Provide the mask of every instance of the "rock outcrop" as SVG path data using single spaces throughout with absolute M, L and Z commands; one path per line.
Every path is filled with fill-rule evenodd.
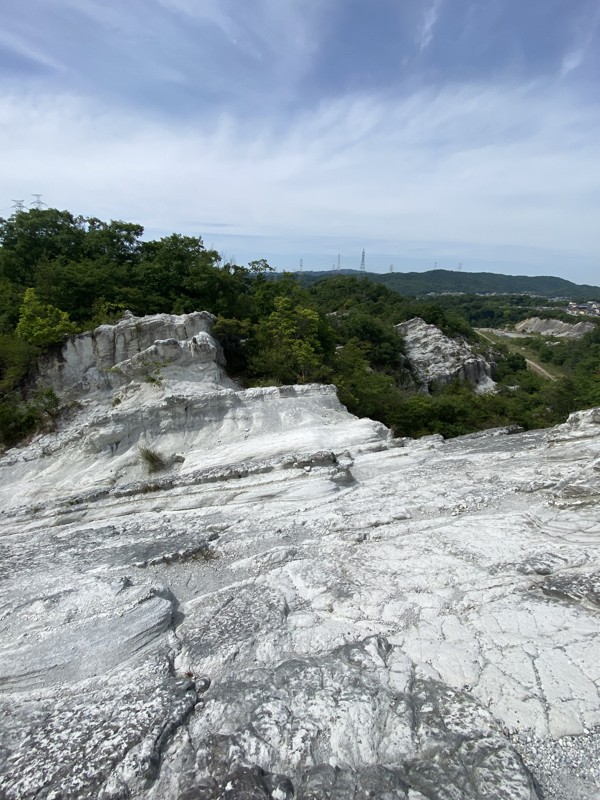
M 116 325 L 101 325 L 93 331 L 69 337 L 59 354 L 46 357 L 40 364 L 40 381 L 63 395 L 67 392 L 71 397 L 92 392 L 107 391 L 128 383 L 131 378 L 146 379 L 150 382 L 162 379 L 162 370 L 168 368 L 168 377 L 174 378 L 183 373 L 186 382 L 196 382 L 221 384 L 228 381 L 222 369 L 224 362 L 221 347 L 210 334 L 215 317 L 205 311 L 179 316 L 162 314 L 138 318 L 128 311 Z
M 481 356 L 476 354 L 465 341 L 452 339 L 446 336 L 436 326 L 425 323 L 421 318 L 417 317 L 395 326 L 399 334 L 405 339 L 405 352 L 421 389 L 427 391 L 434 387 L 438 388 L 454 381 L 469 382 L 480 392 L 492 391 L 496 387 L 491 375 L 491 365 Z
M 583 321 L 573 324 L 554 319 L 544 319 L 536 317 L 532 317 L 515 324 L 515 331 L 524 334 L 538 334 L 542 335 L 569 338 L 580 338 L 586 333 L 595 329 L 594 323 Z
M 112 358 L 123 371 L 111 389 L 95 359 L 86 359 L 87 395 L 74 370 L 59 380 L 79 397 L 80 408 L 57 430 L 0 457 L 1 577 L 0 664 L 0 796 L 9 800 L 72 798 L 190 800 L 423 798 L 593 800 L 600 785 L 600 746 L 598 568 L 600 475 L 600 409 L 578 413 L 554 430 L 515 434 L 500 429 L 445 442 L 439 437 L 396 443 L 381 424 L 354 418 L 340 405 L 332 387 L 312 386 L 239 390 L 223 374 L 210 330 L 160 328 L 153 335 Z M 160 377 L 137 369 L 137 353 L 160 348 Z M 189 343 L 202 332 L 206 346 L 198 359 Z M 156 463 L 142 456 L 146 449 L 161 457 Z M 49 381 L 58 368 L 47 365 Z

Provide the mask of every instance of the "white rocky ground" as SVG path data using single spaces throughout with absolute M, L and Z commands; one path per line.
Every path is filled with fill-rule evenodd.
M 404 340 L 405 351 L 418 383 L 424 391 L 456 381 L 471 383 L 477 391 L 482 393 L 494 390 L 495 384 L 491 376 L 491 365 L 480 355 L 476 354 L 467 342 L 447 337 L 436 326 L 425 323 L 421 318 L 417 317 L 394 326 Z
M 595 324 L 590 322 L 583 321 L 573 324 L 553 319 L 544 319 L 537 317 L 532 317 L 515 324 L 515 331 L 522 334 L 531 334 L 531 333 L 564 338 L 580 338 L 586 333 L 595 329 Z
M 353 418 L 341 407 L 331 387 L 313 386 L 238 391 L 223 374 L 207 314 L 177 318 L 128 320 L 71 345 L 64 361 L 46 365 L 44 378 L 80 402 L 60 429 L 0 458 L 2 593 L 0 603 L 0 797 L 7 798 L 142 798 L 156 800 L 400 798 L 442 800 L 465 798 L 588 800 L 600 797 L 600 581 L 599 576 L 600 410 L 577 413 L 559 429 L 521 434 L 494 431 L 445 442 L 437 437 L 395 443 L 381 424 Z M 149 475 L 139 445 L 162 452 L 166 467 Z M 98 368 L 88 352 L 114 353 Z

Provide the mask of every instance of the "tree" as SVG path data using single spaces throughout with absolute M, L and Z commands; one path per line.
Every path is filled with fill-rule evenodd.
M 263 274 L 267 272 L 272 272 L 273 268 L 269 265 L 266 259 L 262 258 L 257 260 L 250 261 L 248 264 L 248 268 L 251 273 L 256 274 Z
M 84 217 L 74 217 L 70 212 L 53 209 L 33 209 L 28 211 L 18 212 L 8 219 L 0 219 L 0 274 L 21 286 L 31 285 L 33 272 L 38 262 L 43 258 L 50 261 L 59 258 L 77 260 L 84 255 L 84 244 L 86 236 Z
M 260 374 L 273 377 L 279 381 L 286 383 L 305 382 L 316 379 L 323 370 L 322 353 L 318 335 L 320 319 L 318 313 L 312 309 L 294 305 L 289 297 L 276 297 L 275 302 L 275 310 L 258 324 L 256 339 L 258 349 L 251 361 L 251 367 Z
M 385 422 L 391 410 L 398 401 L 398 394 L 393 377 L 373 371 L 367 357 L 366 346 L 356 338 L 352 338 L 336 351 L 334 364 L 335 370 L 333 380 L 337 387 L 340 400 L 352 413 L 363 416 L 370 416 Z
M 20 317 L 15 332 L 17 336 L 26 342 L 38 346 L 44 346 L 58 342 L 66 335 L 75 333 L 76 327 L 70 320 L 68 314 L 54 306 L 43 304 L 38 298 L 34 289 L 30 288 L 25 291 L 22 305 L 20 311 Z

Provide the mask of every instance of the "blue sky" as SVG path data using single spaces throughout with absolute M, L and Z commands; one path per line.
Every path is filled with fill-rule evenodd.
M 358 268 L 363 247 L 368 269 L 405 271 L 441 268 L 525 274 L 552 274 L 600 285 L 600 0 L 19 0 L 0 0 L 0 213 L 8 214 L 12 198 L 31 202 L 35 191 L 51 206 L 98 217 L 140 222 L 152 238 L 176 232 L 200 234 L 206 243 L 241 263 L 263 256 L 279 268 L 331 268 L 340 252 L 342 266 Z

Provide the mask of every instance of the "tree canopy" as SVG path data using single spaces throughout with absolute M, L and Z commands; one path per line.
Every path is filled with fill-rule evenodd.
M 33 209 L 0 220 L 0 440 L 9 445 L 55 414 L 50 398 L 32 398 L 28 388 L 37 356 L 46 348 L 61 342 L 66 335 L 117 320 L 126 308 L 140 316 L 153 313 L 181 313 L 205 309 L 219 316 L 213 333 L 221 339 L 232 375 L 243 385 L 321 381 L 335 383 L 343 403 L 355 414 L 372 416 L 392 427 L 398 435 L 412 436 L 438 432 L 450 436 L 510 422 L 533 428 L 560 421 L 574 408 L 600 402 L 600 328 L 578 341 L 546 344 L 539 338 L 532 340 L 541 360 L 561 364 L 566 377 L 551 385 L 527 370 L 525 360 L 499 345 L 492 355 L 499 388 L 495 395 L 476 396 L 468 385 L 450 386 L 426 396 L 418 392 L 395 325 L 417 315 L 449 335 L 463 337 L 486 353 L 490 347 L 479 340 L 471 324 L 501 324 L 528 316 L 531 296 L 483 298 L 473 295 L 419 299 L 404 296 L 383 284 L 363 277 L 331 276 L 307 287 L 293 274 L 274 275 L 266 259 L 257 259 L 244 266 L 222 259 L 217 250 L 205 248 L 201 237 L 173 233 L 156 240 L 145 240 L 142 226 L 118 220 L 106 222 L 54 209 Z

